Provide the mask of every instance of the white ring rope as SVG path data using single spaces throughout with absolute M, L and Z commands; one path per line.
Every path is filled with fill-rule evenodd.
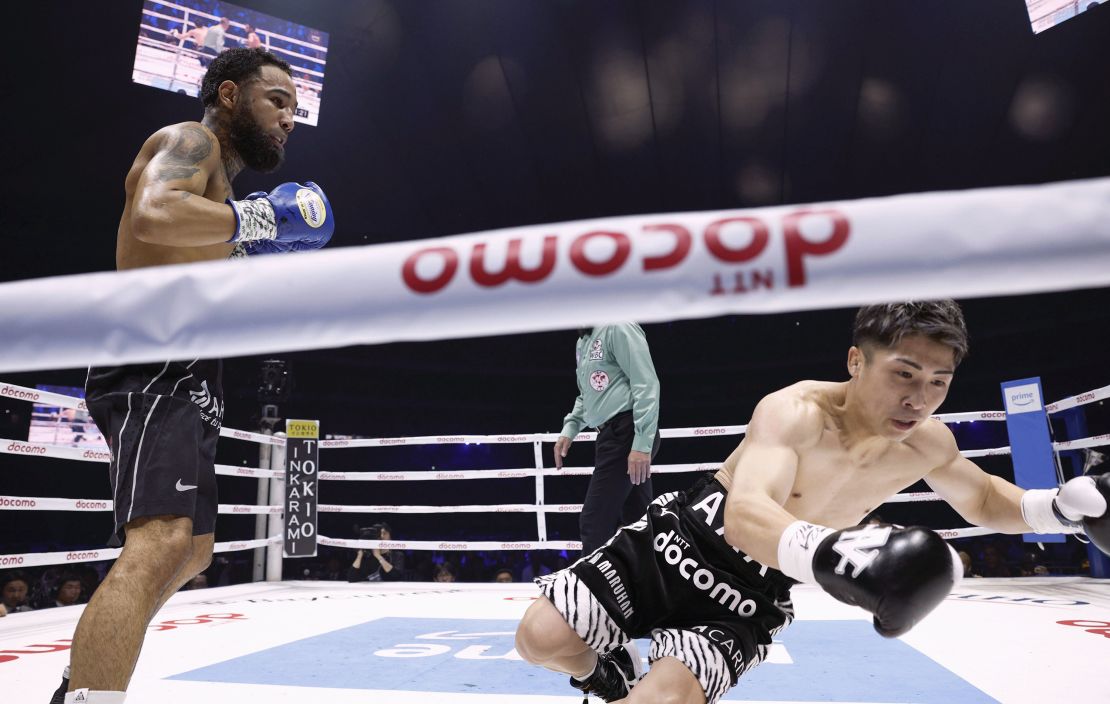
M 592 474 L 593 467 L 531 467 L 515 469 L 345 472 L 319 471 L 320 481 L 446 481 L 484 479 L 522 479 L 553 476 L 582 476 Z M 427 505 L 357 505 L 319 504 L 319 513 L 400 514 L 497 513 L 580 513 L 582 504 L 545 504 L 538 503 L 437 506 Z M 335 539 L 319 535 L 320 544 L 339 547 L 432 550 L 486 550 L 581 549 L 580 541 L 383 541 Z M 512 444 L 552 442 L 560 436 L 556 433 L 426 436 L 394 438 L 321 440 L 321 449 L 441 444 Z M 0 453 L 106 463 L 110 458 L 106 447 L 76 447 L 11 440 L 0 442 Z M 112 510 L 112 500 L 0 496 L 0 510 L 104 512 Z M 0 555 L 0 566 L 31 566 L 115 559 L 120 550 L 106 549 L 62 552 Z M 87 410 L 83 399 L 12 384 L 0 383 L 0 396 L 46 406 Z M 664 437 L 718 437 L 744 434 L 746 425 L 664 429 L 659 432 Z M 1110 398 L 1110 384 L 1045 405 L 1050 414 Z M 218 513 L 227 515 L 282 515 L 283 505 L 218 504 Z M 284 479 L 283 471 L 218 464 L 215 474 L 263 479 Z M 947 423 L 1005 420 L 1004 411 L 978 411 L 936 415 L 932 417 Z M 223 427 L 220 436 L 262 444 L 284 445 L 284 438 Z M 716 471 L 721 463 L 690 463 L 682 464 L 652 465 L 655 474 Z M 1110 445 L 1110 433 L 1052 444 L 1057 451 Z M 280 543 L 280 535 L 265 539 L 218 543 L 216 552 L 252 549 Z M 885 503 L 925 502 L 942 500 L 935 492 L 905 492 L 889 497 Z M 990 529 L 974 527 L 935 531 L 946 539 L 994 534 Z M 960 451 L 966 457 L 1009 455 L 1010 447 Z M 595 441 L 596 432 L 580 433 L 575 440 Z
M 615 320 L 653 322 L 724 315 L 849 307 L 876 301 L 1018 294 L 1110 286 L 1110 178 L 1042 185 L 917 194 L 817 204 L 727 211 L 629 216 L 524 227 L 443 238 L 250 258 L 0 283 L 0 372 L 246 355 L 391 342 L 472 337 L 575 328 Z

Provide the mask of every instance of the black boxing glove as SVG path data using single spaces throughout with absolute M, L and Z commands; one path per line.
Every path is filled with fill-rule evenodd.
M 957 553 L 934 531 L 918 526 L 905 528 L 886 524 L 871 524 L 838 531 L 796 520 L 782 535 L 778 548 L 780 572 L 801 582 L 817 584 L 839 601 L 864 608 L 874 615 L 873 624 L 876 631 L 884 637 L 897 637 L 907 632 L 936 607 L 962 578 L 963 568 Z
M 1110 472 L 1099 477 L 1087 475 L 1073 478 L 1057 489 L 1037 490 L 1027 490 L 1022 497 L 1021 507 L 1024 520 L 1035 533 L 1074 533 L 1081 527 L 1091 541 L 1103 552 L 1110 555 Z

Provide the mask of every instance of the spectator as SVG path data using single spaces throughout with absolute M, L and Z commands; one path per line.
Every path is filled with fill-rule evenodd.
M 445 562 L 438 565 L 434 574 L 433 581 L 446 583 L 447 582 L 455 582 L 456 580 L 454 570 L 449 563 Z
M 399 551 L 383 551 L 375 547 L 371 552 L 374 560 L 366 559 L 365 551 L 361 549 L 357 550 L 356 558 L 348 570 L 347 577 L 347 582 L 374 581 L 399 581 L 403 579 L 404 563 L 404 553 Z M 361 540 L 391 540 L 392 536 L 389 524 L 379 523 L 359 531 Z
M 30 585 L 28 578 L 19 572 L 11 572 L 0 578 L 0 601 L 8 613 L 14 613 L 30 611 L 34 609 L 28 604 L 28 596 Z
M 525 566 L 521 572 L 521 581 L 526 582 L 530 582 L 543 575 L 551 574 L 552 570 L 546 565 L 542 563 L 541 556 L 538 551 L 531 551 L 529 554 L 529 562 Z
M 323 568 L 318 574 L 317 578 L 321 580 L 336 581 L 340 581 L 344 580 L 346 576 L 342 567 L 342 561 L 338 555 L 330 555 Z
M 965 551 L 959 551 L 959 556 L 963 565 L 964 576 L 965 578 L 972 577 L 979 577 L 982 576 L 974 573 L 972 562 L 970 554 Z
M 190 581 L 186 583 L 184 589 L 189 590 L 204 589 L 209 587 L 206 573 L 201 572 L 193 577 Z
M 511 570 L 507 568 L 502 568 L 495 573 L 493 581 L 497 583 L 510 583 L 514 582 L 513 574 Z
M 65 573 L 57 580 L 55 589 L 51 590 L 52 600 L 42 606 L 45 608 L 69 606 L 84 602 L 83 595 L 83 587 L 79 576 L 74 573 Z
M 986 546 L 983 551 L 983 566 L 982 576 L 987 577 L 1009 577 L 1013 576 L 1010 568 L 1003 559 L 1001 551 L 996 545 L 991 544 Z

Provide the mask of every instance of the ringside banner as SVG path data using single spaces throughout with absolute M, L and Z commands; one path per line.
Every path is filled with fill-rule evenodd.
M 182 358 L 235 356 L 411 340 L 427 340 L 566 329 L 620 320 L 648 322 L 739 313 L 760 313 L 853 306 L 875 301 L 1019 294 L 1110 285 L 1110 178 L 1044 185 L 919 194 L 819 204 L 728 211 L 643 215 L 525 227 L 435 239 L 254 258 L 12 282 L 0 285 L 0 372 L 68 368 Z M 339 231 L 335 241 L 354 239 L 357 232 Z
M 319 455 L 319 422 L 314 420 L 298 420 L 288 419 L 286 423 L 287 440 L 286 445 L 285 500 L 284 504 L 285 528 L 283 556 L 287 558 L 302 557 L 315 557 L 317 550 Z

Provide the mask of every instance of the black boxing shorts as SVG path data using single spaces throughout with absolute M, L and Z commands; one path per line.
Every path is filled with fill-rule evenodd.
M 110 446 L 109 475 L 113 492 L 115 528 L 108 544 L 113 547 L 123 544 L 126 525 L 136 518 L 155 515 L 183 516 L 193 519 L 193 535 L 214 533 L 217 508 L 217 498 L 214 460 L 223 417 L 222 364 L 220 360 L 196 360 L 192 361 L 90 368 L 86 388 L 86 401 L 90 414 Z
M 594 649 L 605 653 L 632 638 L 651 637 L 650 662 L 672 656 L 683 662 L 700 681 L 709 704 L 713 704 L 738 681 L 741 675 L 765 659 L 774 636 L 794 619 L 789 589 L 794 582 L 777 570 L 761 565 L 725 542 L 722 527 L 727 489 L 708 476 L 686 492 L 667 493 L 654 500 L 643 519 L 623 527 L 604 545 L 564 570 L 535 580 L 542 591 L 582 639 Z

